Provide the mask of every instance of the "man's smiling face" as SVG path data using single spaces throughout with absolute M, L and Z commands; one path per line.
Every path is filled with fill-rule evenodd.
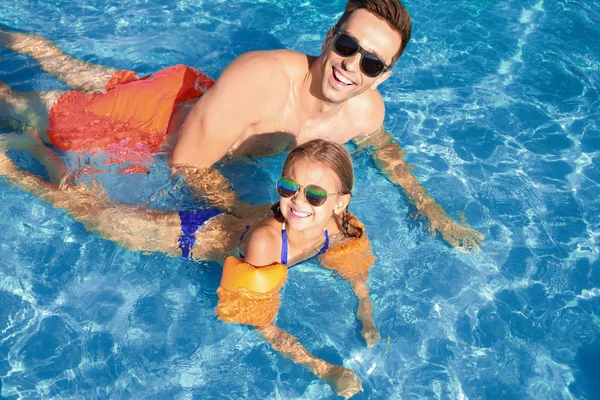
M 333 50 L 335 34 L 332 28 L 328 33 L 326 40 L 323 46 L 324 55 L 323 62 L 323 72 L 321 86 L 323 97 L 327 100 L 334 103 L 341 103 L 364 92 L 370 88 L 374 89 L 389 77 L 392 71 L 387 71 L 374 78 L 368 77 L 361 71 L 360 64 L 362 55 L 357 53 L 349 57 L 340 56 Z M 401 36 L 386 21 L 363 9 L 357 9 L 339 29 L 353 38 L 365 50 L 376 56 L 387 65 L 391 64 L 401 45 Z

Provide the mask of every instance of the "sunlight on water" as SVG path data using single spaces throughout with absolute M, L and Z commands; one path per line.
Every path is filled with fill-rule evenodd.
M 481 252 L 472 255 L 456 252 L 438 236 L 431 236 L 404 195 L 377 171 L 368 153 L 353 150 L 357 183 L 350 209 L 366 224 L 377 260 L 369 281 L 382 342 L 370 350 L 365 346 L 355 316 L 357 304 L 348 284 L 312 262 L 290 272 L 277 322 L 317 356 L 355 370 L 365 389 L 356 399 L 593 399 L 600 391 L 600 316 L 600 200 L 600 126 L 598 116 L 600 76 L 599 28 L 600 8 L 597 2 L 532 0 L 497 2 L 469 0 L 455 2 L 407 2 L 414 20 L 413 39 L 388 80 L 380 86 L 386 105 L 386 127 L 403 147 L 418 179 L 456 221 L 464 214 L 468 225 L 487 235 Z M 276 354 L 250 327 L 223 324 L 214 317 L 221 266 L 128 251 L 89 232 L 63 212 L 0 180 L 0 398 L 336 398 L 329 387 L 305 369 Z M 343 10 L 344 1 L 244 1 L 127 1 L 79 3 L 7 2 L 0 12 L 0 27 L 47 36 L 72 56 L 91 62 L 147 74 L 178 62 L 197 67 L 215 78 L 236 56 L 251 50 L 289 48 L 317 55 L 326 32 Z M 195 205 L 180 185 L 173 191 L 164 153 L 146 175 L 120 176 L 109 169 L 96 177 L 114 200 L 168 209 Z M 276 193 L 268 193 L 281 167 L 283 156 L 242 165 L 224 165 L 224 171 L 244 197 L 254 202 L 272 202 Z M 0 47 L 0 80 L 19 91 L 67 89 L 64 84 L 42 72 L 33 60 Z M 20 130 L 17 117 L 0 113 L 0 133 Z M 27 155 L 11 154 L 22 166 L 41 171 Z M 103 163 L 83 155 L 71 162 Z

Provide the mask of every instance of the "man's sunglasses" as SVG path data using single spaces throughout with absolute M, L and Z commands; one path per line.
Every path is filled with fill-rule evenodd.
M 337 31 L 334 38 L 333 47 L 334 51 L 339 55 L 343 57 L 351 57 L 357 53 L 361 53 L 360 69 L 367 76 L 373 78 L 390 69 L 388 66 L 375 55 L 365 50 L 358 44 L 356 40 L 347 34 L 340 31 Z
M 280 177 L 276 183 L 276 190 L 281 197 L 288 198 L 294 197 L 298 192 L 300 188 L 304 188 L 304 195 L 307 201 L 311 206 L 318 207 L 322 205 L 326 202 L 328 195 L 333 195 L 339 193 L 327 193 L 325 189 L 316 185 L 300 186 L 297 182 L 292 179 L 284 177 Z

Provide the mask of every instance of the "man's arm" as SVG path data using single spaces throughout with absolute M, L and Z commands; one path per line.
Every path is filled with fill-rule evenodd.
M 444 210 L 429 194 L 426 188 L 420 184 L 418 180 L 412 173 L 412 167 L 404 161 L 405 152 L 393 139 L 390 133 L 381 128 L 374 134 L 356 137 L 353 142 L 360 148 L 372 147 L 376 150 L 373 156 L 377 166 L 392 182 L 401 186 L 404 190 L 410 203 L 417 208 L 418 213 L 415 217 L 421 216 L 428 220 L 430 233 L 438 231 L 447 242 L 461 251 L 479 250 L 479 246 L 485 236 L 477 231 L 454 221 L 448 216 Z
M 196 104 L 186 118 L 170 158 L 173 173 L 183 175 L 194 194 L 221 209 L 230 211 L 237 215 L 245 215 L 252 208 L 240 200 L 231 189 L 228 181 L 212 166 L 224 157 L 229 151 L 255 124 L 272 118 L 277 115 L 280 105 L 284 103 L 282 96 L 287 96 L 286 81 L 281 71 L 277 71 L 277 63 L 268 53 L 261 52 L 242 55 L 232 62 L 223 72 L 216 83 Z

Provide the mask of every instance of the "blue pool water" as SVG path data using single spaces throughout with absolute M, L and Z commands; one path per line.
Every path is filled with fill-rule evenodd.
M 295 335 L 313 354 L 355 370 L 366 389 L 356 399 L 600 399 L 600 200 L 600 2 L 532 0 L 494 2 L 483 0 L 407 1 L 414 20 L 413 39 L 389 80 L 381 87 L 387 106 L 386 126 L 405 149 L 416 174 L 439 203 L 457 220 L 463 211 L 469 224 L 488 236 L 480 254 L 463 255 L 424 231 L 424 224 L 408 217 L 413 211 L 402 193 L 377 172 L 368 154 L 355 154 L 357 186 L 351 209 L 366 223 L 378 258 L 370 282 L 382 342 L 371 350 L 364 346 L 354 315 L 357 303 L 346 283 L 310 262 L 291 272 L 277 324 Z M 220 323 L 213 315 L 221 269 L 215 264 L 200 265 L 160 255 L 129 252 L 88 232 L 65 214 L 0 180 L 0 398 L 127 398 L 146 399 L 336 398 L 328 387 L 305 369 L 276 354 L 251 328 Z M 40 34 L 58 43 L 67 53 L 90 62 L 146 73 L 177 63 L 187 63 L 216 77 L 233 58 L 249 50 L 285 48 L 316 54 L 326 32 L 343 10 L 343 1 L 262 0 L 241 2 L 140 0 L 68 2 L 22 0 L 2 3 L 0 23 L 4 28 Z M 42 72 L 32 60 L 0 48 L 0 78 L 17 90 L 65 89 L 64 85 Z M 154 186 L 146 180 L 127 185 L 107 178 L 112 190 L 141 201 L 151 201 Z M 272 181 L 283 159 L 259 160 L 249 179 L 256 183 Z M 252 198 L 250 183 L 238 189 Z M 272 193 L 254 200 L 273 200 Z M 159 165 L 152 174 L 166 174 Z

